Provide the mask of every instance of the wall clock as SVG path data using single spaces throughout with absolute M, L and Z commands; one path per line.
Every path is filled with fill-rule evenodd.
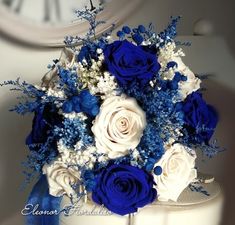
M 77 9 L 82 9 L 86 6 L 91 7 L 96 7 L 100 4 L 104 4 L 105 6 L 104 10 L 99 14 L 98 19 L 108 21 L 97 29 L 97 33 L 100 33 L 110 28 L 113 23 L 118 24 L 130 14 L 141 1 L 141 0 L 85 0 L 0 0 L 0 31 L 17 40 L 23 42 L 33 45 L 58 47 L 64 45 L 63 40 L 66 35 L 78 35 L 82 36 L 87 32 L 88 26 L 87 22 L 76 19 L 74 12 Z

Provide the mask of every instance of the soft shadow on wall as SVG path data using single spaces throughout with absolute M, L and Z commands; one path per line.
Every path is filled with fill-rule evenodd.
M 176 16 L 181 15 L 182 19 L 178 27 L 178 31 L 179 35 L 193 35 L 195 22 L 196 22 L 200 19 L 204 19 L 210 22 L 213 26 L 213 34 L 216 35 L 224 36 L 230 47 L 234 57 L 235 57 L 235 44 L 234 40 L 235 36 L 235 0 L 199 0 L 195 1 L 181 0 L 174 1 L 170 0 L 144 0 L 143 4 L 127 19 L 128 24 L 135 25 L 139 23 L 148 24 L 149 22 L 153 22 L 153 24 L 158 31 L 163 30 L 168 23 L 170 16 Z
M 224 86 L 219 83 L 212 80 L 208 80 L 204 82 L 204 86 L 209 90 L 204 93 L 205 97 L 209 103 L 215 106 L 218 110 L 220 118 L 215 137 L 218 137 L 218 139 L 220 146 L 225 147 L 226 151 L 221 153 L 214 159 L 212 159 L 213 166 L 216 170 L 215 178 L 220 182 L 224 191 L 225 196 L 225 200 L 222 224 L 220 225 L 234 225 L 235 221 L 235 213 L 234 215 L 235 208 L 234 204 L 235 200 L 235 182 L 234 178 L 235 170 L 234 164 L 235 158 L 235 144 L 234 137 L 235 117 L 234 119 L 235 111 L 235 91 L 231 90 Z M 226 158 L 221 161 L 220 157 Z M 213 174 L 213 171 L 210 172 Z
M 10 94 L 8 89 L 4 93 L 1 89 L 1 95 L 0 100 L 1 104 L 0 111 L 0 141 L 1 145 L 0 152 L 0 198 L 1 202 L 0 211 L 0 225 L 14 225 L 13 221 L 15 221 L 15 224 L 21 225 L 23 224 L 23 219 L 21 215 L 21 211 L 25 205 L 28 196 L 32 185 L 28 185 L 24 190 L 20 190 L 24 180 L 23 169 L 21 162 L 25 161 L 27 152 L 26 146 L 24 145 L 24 141 L 26 136 L 30 130 L 32 120 L 31 116 L 24 118 L 14 113 L 8 112 L 10 108 L 16 104 L 16 100 L 11 92 Z M 14 216 L 17 220 L 13 220 Z M 19 221 L 20 218 L 22 221 Z

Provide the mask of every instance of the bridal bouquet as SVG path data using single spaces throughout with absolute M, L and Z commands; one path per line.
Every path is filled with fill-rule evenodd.
M 91 27 L 86 37 L 66 37 L 65 42 L 67 46 L 62 52 L 61 57 L 53 61 L 49 67 L 50 71 L 43 77 L 41 85 L 33 85 L 17 80 L 3 83 L 17 86 L 12 89 L 21 91 L 26 95 L 26 99 L 18 104 L 13 110 L 20 114 L 34 113 L 32 130 L 25 142 L 30 149 L 26 164 L 29 169 L 26 173 L 28 182 L 35 177 L 40 178 L 31 195 L 35 197 L 36 190 L 44 190 L 40 184 L 44 183 L 49 196 L 59 200 L 65 194 L 74 202 L 81 196 L 87 195 L 90 200 L 99 205 L 103 205 L 112 212 L 121 215 L 137 212 L 139 208 L 156 201 L 177 200 L 182 191 L 197 178 L 197 171 L 195 167 L 196 149 L 200 148 L 204 154 L 210 157 L 216 152 L 216 146 L 211 139 L 218 120 L 217 114 L 214 108 L 204 101 L 200 87 L 201 80 L 183 62 L 184 53 L 174 40 L 176 33 L 176 24 L 180 18 L 172 18 L 171 22 L 163 32 L 155 33 L 151 24 L 147 27 L 140 25 L 134 28 L 123 26 L 117 33 L 117 37 L 111 35 L 111 31 L 98 37 L 95 32 L 97 26 L 104 22 L 95 20 L 99 9 L 92 11 L 86 10 L 77 12 L 78 16 L 89 21 Z M 43 195 L 38 195 L 38 200 L 43 201 Z M 75 45 L 82 42 L 81 46 Z

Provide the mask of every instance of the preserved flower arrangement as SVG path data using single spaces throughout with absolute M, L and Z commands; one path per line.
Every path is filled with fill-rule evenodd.
M 14 85 L 13 90 L 22 91 L 26 96 L 26 100 L 18 104 L 13 110 L 20 114 L 34 113 L 32 131 L 25 141 L 30 151 L 25 165 L 30 169 L 26 173 L 28 183 L 34 178 L 38 180 L 29 198 L 29 203 L 41 202 L 42 209 L 50 207 L 59 208 L 59 204 L 63 195 L 67 195 L 73 204 L 83 196 L 117 214 L 124 215 L 137 212 L 138 209 L 155 201 L 176 201 L 183 190 L 190 184 L 197 180 L 197 170 L 195 166 L 196 154 L 196 149 L 200 148 L 206 156 L 212 157 L 219 150 L 214 141 L 210 141 L 218 120 L 218 116 L 214 108 L 206 103 L 203 99 L 200 87 L 201 80 L 184 63 L 182 59 L 184 55 L 182 49 L 178 48 L 174 39 L 176 35 L 176 26 L 179 18 L 172 18 L 171 22 L 163 32 L 155 33 L 151 24 L 147 27 L 140 25 L 134 29 L 124 25 L 117 33 L 117 40 L 112 39 L 111 31 L 97 38 L 95 31 L 97 26 L 104 21 L 96 21 L 96 16 L 100 9 L 91 11 L 87 9 L 77 12 L 78 17 L 88 20 L 91 26 L 86 37 L 66 37 L 65 42 L 67 46 L 62 52 L 60 59 L 56 60 L 49 66 L 50 70 L 43 78 L 40 86 L 18 81 L 7 81 L 2 85 Z M 76 43 L 83 41 L 79 48 Z

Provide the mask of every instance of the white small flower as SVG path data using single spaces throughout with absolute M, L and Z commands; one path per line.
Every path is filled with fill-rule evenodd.
M 144 111 L 139 107 L 135 99 L 131 98 L 118 96 L 114 96 L 106 99 L 101 106 L 100 111 L 93 124 L 92 131 L 94 133 L 96 144 L 97 149 L 102 153 L 108 154 L 108 158 L 114 158 L 126 155 L 130 149 L 135 149 L 139 143 L 146 125 L 146 120 Z
M 132 153 L 133 158 L 135 159 L 139 158 L 140 155 L 138 150 L 135 148 Z
M 159 165 L 162 169 L 162 174 L 158 176 L 154 174 L 154 178 L 157 185 L 158 199 L 160 201 L 166 201 L 170 200 L 177 201 L 178 197 L 182 192 L 197 176 L 197 172 L 195 168 L 195 164 L 196 154 L 194 150 L 187 151 L 186 147 L 180 144 L 175 144 L 169 147 L 168 147 L 165 153 L 159 161 L 155 165 L 155 167 Z
M 47 91 L 47 95 L 50 96 L 56 97 L 59 98 L 65 98 L 65 93 L 63 91 L 56 89 L 52 89 L 50 86 Z
M 103 53 L 103 50 L 99 48 L 97 50 L 97 54 L 99 54 Z
M 103 99 L 116 95 L 117 84 L 113 76 L 111 76 L 111 74 L 107 72 L 104 72 L 103 76 L 98 79 L 96 90 L 96 93 L 101 93 L 103 94 L 102 99 Z
M 161 66 L 161 70 L 162 78 L 165 80 L 171 80 L 174 78 L 175 72 L 179 72 L 183 75 L 187 77 L 187 81 L 180 81 L 179 83 L 179 87 L 180 99 L 181 101 L 185 99 L 188 95 L 195 91 L 197 91 L 200 87 L 200 85 L 201 81 L 194 74 L 183 62 L 181 57 L 185 55 L 182 50 L 182 49 L 177 50 L 179 51 L 175 51 L 176 47 L 175 43 L 172 41 L 160 48 L 159 53 L 158 60 Z M 165 68 L 167 68 L 167 64 L 172 61 L 177 63 L 177 65 L 172 68 L 168 69 Z
M 143 41 L 141 45 L 146 46 L 151 45 L 151 41 L 150 40 L 146 40 L 144 41 Z
M 63 144 L 62 140 L 60 140 L 57 142 L 57 146 L 58 152 L 62 154 L 67 151 L 67 147 Z
M 83 145 L 82 141 L 79 141 L 74 145 L 75 151 L 80 151 L 83 146 Z
M 78 118 L 83 121 L 87 119 L 87 117 L 83 112 L 75 113 L 77 112 L 65 113 L 60 109 L 59 112 L 59 114 L 63 115 L 65 118 L 72 119 L 76 119 L 74 118 L 78 119 Z
M 82 60 L 82 64 L 84 65 L 88 65 L 88 64 L 85 58 Z
M 99 162 L 104 162 L 108 160 L 108 158 L 103 155 L 101 155 L 98 159 Z

